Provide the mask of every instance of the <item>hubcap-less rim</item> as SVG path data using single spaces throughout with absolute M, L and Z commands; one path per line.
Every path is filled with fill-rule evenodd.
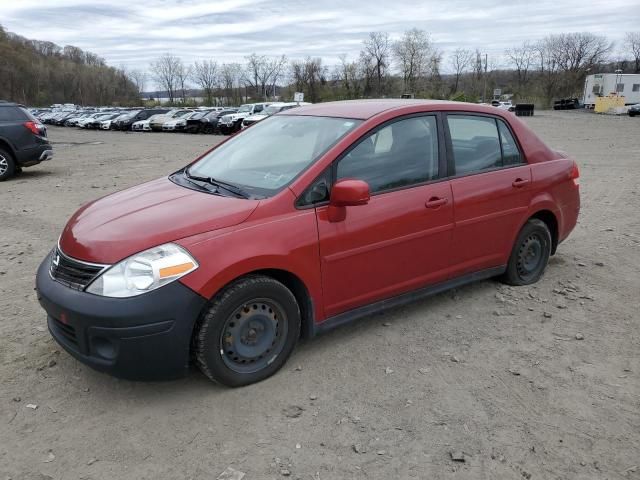
M 271 299 L 259 298 L 245 303 L 236 309 L 226 321 L 223 328 L 220 341 L 220 352 L 225 365 L 232 370 L 239 373 L 255 373 L 267 367 L 283 350 L 287 334 L 287 320 L 283 309 L 278 303 Z
M 543 260 L 544 245 L 544 241 L 537 233 L 532 234 L 523 241 L 518 252 L 517 270 L 520 276 L 525 280 L 535 275 L 540 268 Z
M 5 174 L 9 167 L 7 159 L 4 156 L 0 155 L 0 176 Z

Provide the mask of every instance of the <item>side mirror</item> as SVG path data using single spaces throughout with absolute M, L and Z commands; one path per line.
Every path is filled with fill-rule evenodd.
M 330 199 L 330 205 L 336 207 L 340 207 L 364 205 L 368 203 L 370 199 L 370 192 L 369 185 L 365 182 L 361 180 L 350 179 L 347 179 L 336 182 L 331 190 Z

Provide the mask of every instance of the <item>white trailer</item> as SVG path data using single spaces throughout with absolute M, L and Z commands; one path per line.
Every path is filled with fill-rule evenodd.
M 597 98 L 610 95 L 617 95 L 625 97 L 625 105 L 640 104 L 640 74 L 627 74 L 603 73 L 588 75 L 585 80 L 583 99 L 584 106 L 588 108 L 593 108 Z

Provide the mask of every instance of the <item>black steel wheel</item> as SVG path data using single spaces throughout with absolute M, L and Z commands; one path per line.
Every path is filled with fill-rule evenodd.
M 233 387 L 246 385 L 260 381 L 272 375 L 283 366 L 293 350 L 300 333 L 300 311 L 295 297 L 287 287 L 273 278 L 263 276 L 251 275 L 238 280 L 216 295 L 195 328 L 193 349 L 196 362 L 201 370 L 212 380 Z
M 547 225 L 541 220 L 533 218 L 529 220 L 521 230 L 517 238 L 510 257 L 506 272 L 503 277 L 504 282 L 511 285 L 528 285 L 537 282 L 543 274 L 548 262 L 551 253 L 552 245 L 552 241 L 550 231 Z
M 283 308 L 276 302 L 270 299 L 262 298 L 256 298 L 240 306 L 225 322 L 220 340 L 220 348 L 223 361 L 228 368 L 239 373 L 254 373 L 267 367 L 282 351 L 287 335 L 287 319 Z

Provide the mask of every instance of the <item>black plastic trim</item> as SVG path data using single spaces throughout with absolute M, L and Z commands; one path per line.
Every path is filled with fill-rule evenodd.
M 503 274 L 506 270 L 506 265 L 491 268 L 468 274 L 443 282 L 425 287 L 393 297 L 375 302 L 328 318 L 320 324 L 314 324 L 313 329 L 313 334 L 317 335 L 366 316 L 393 308 L 455 288 L 460 287 L 466 284 L 494 277 Z

